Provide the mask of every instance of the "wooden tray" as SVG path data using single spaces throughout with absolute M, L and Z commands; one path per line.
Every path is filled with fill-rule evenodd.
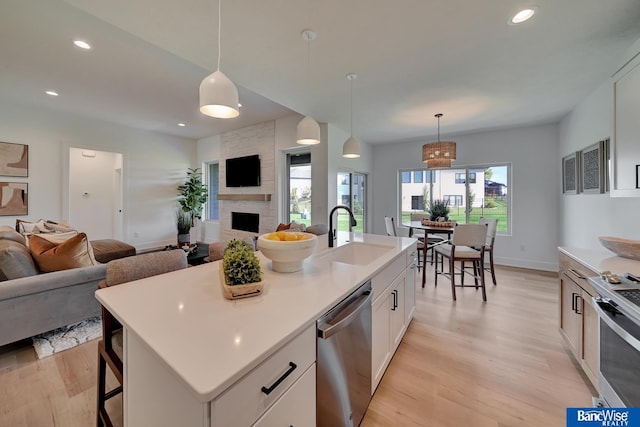
M 264 286 L 262 281 L 248 284 L 240 285 L 227 285 L 226 280 L 222 267 L 222 263 L 221 262 L 219 271 L 220 275 L 220 282 L 223 288 L 223 292 L 226 299 L 232 300 L 246 298 L 261 295 L 263 291 Z
M 431 227 L 436 227 L 449 228 L 454 226 L 456 222 L 452 221 L 434 221 L 422 219 L 422 225 L 428 226 Z

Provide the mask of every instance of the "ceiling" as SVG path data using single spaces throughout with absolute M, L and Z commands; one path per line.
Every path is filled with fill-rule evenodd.
M 350 132 L 349 83 L 344 76 L 351 71 L 359 75 L 353 82 L 353 134 L 365 142 L 376 144 L 434 137 L 437 128 L 436 113 L 444 113 L 441 123 L 442 134 L 466 132 L 556 121 L 617 70 L 631 44 L 640 38 L 640 2 L 636 0 L 537 0 L 538 13 L 529 21 L 516 27 L 506 21 L 522 6 L 532 3 L 509 0 L 472 1 L 468 0 L 306 0 L 229 0 L 222 2 L 222 69 L 240 88 L 241 115 L 235 119 L 213 119 L 198 112 L 198 88 L 201 80 L 214 70 L 217 57 L 217 0 L 51 0 L 36 3 L 28 0 L 0 0 L 0 102 L 46 107 L 142 129 L 191 138 L 202 138 L 298 112 L 312 115 L 318 122 L 328 122 Z M 74 38 L 83 38 L 95 47 L 84 52 L 71 44 Z M 316 40 L 307 44 L 300 34 L 307 27 L 317 32 Z M 58 98 L 44 95 L 45 89 L 60 92 Z M 307 77 L 307 58 L 311 69 Z

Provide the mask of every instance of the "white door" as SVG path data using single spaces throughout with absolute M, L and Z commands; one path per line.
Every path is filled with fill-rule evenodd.
M 69 219 L 70 225 L 79 231 L 85 232 L 90 240 L 113 238 L 120 239 L 122 234 L 122 153 L 117 153 L 91 150 L 69 147 Z

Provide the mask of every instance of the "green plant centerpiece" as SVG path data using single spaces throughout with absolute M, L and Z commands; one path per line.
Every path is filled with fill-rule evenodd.
M 235 299 L 258 295 L 262 293 L 262 273 L 259 260 L 250 244 L 242 240 L 236 239 L 232 239 L 227 244 L 224 250 L 221 268 L 225 297 L 229 299 Z
M 429 203 L 428 207 L 428 211 L 430 214 L 430 221 L 438 221 L 439 218 L 444 218 L 444 221 L 447 221 L 450 210 L 449 209 L 449 202 L 444 200 L 436 199 Z
M 179 206 L 176 210 L 176 223 L 178 236 L 177 237 L 179 247 L 190 243 L 191 216 L 181 208 Z
M 177 187 L 179 193 L 178 202 L 181 208 L 184 212 L 188 213 L 190 217 L 191 227 L 195 227 L 195 218 L 201 219 L 202 215 L 203 206 L 206 202 L 208 198 L 208 188 L 202 181 L 202 174 L 199 168 L 192 169 L 190 168 L 187 172 L 187 178 L 184 184 Z

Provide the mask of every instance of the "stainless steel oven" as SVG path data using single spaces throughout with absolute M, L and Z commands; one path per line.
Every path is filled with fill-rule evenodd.
M 612 298 L 602 296 L 593 298 L 595 308 L 599 316 L 599 326 L 600 364 L 599 383 L 601 398 L 608 407 L 640 407 L 640 318 L 634 306 L 634 298 L 640 296 L 640 288 L 635 289 L 612 289 L 607 292 Z

